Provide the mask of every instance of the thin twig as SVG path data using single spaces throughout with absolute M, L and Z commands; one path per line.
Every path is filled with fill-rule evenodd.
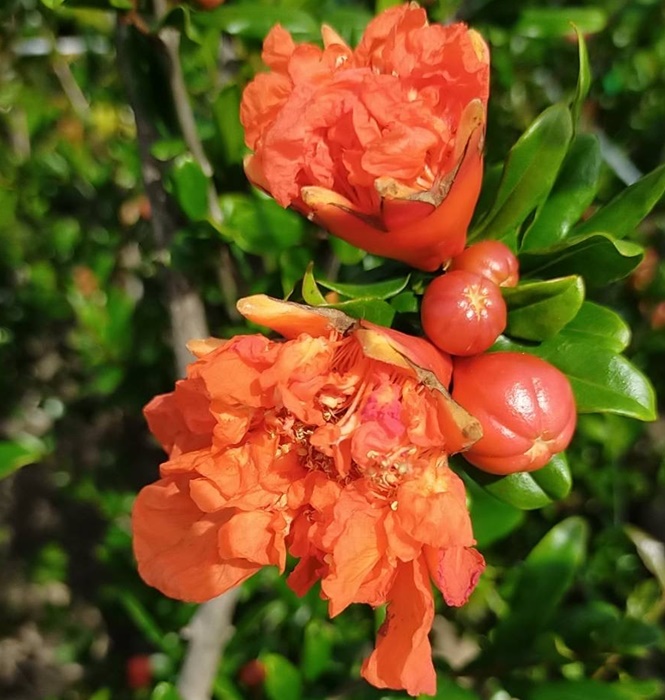
M 198 134 L 197 126 L 186 85 L 179 54 L 180 42 L 180 34 L 176 28 L 165 26 L 159 31 L 159 36 L 164 46 L 168 61 L 169 81 L 177 118 L 181 133 L 188 149 L 208 179 L 207 194 L 209 214 L 213 222 L 218 226 L 223 223 L 223 214 L 220 207 L 218 194 L 213 179 L 213 168 L 206 154 Z M 231 320 L 237 321 L 241 318 L 235 306 L 238 293 L 232 258 L 226 246 L 222 246 L 219 262 L 220 267 L 219 276 L 227 314 Z M 157 21 L 161 21 L 167 13 L 168 8 L 165 0 L 154 0 L 154 10 Z
M 177 684 L 178 690 L 183 700 L 206 700 L 210 698 L 223 648 L 232 634 L 232 618 L 239 590 L 235 589 L 200 606 L 184 633 L 188 637 L 189 643 Z M 176 230 L 176 221 L 171 211 L 168 195 L 163 186 L 161 164 L 151 155 L 151 149 L 157 138 L 157 133 L 142 103 L 140 87 L 137 83 L 127 51 L 128 34 L 134 28 L 118 24 L 118 57 L 120 68 L 127 86 L 131 105 L 135 115 L 144 181 L 152 212 L 152 225 L 157 246 L 166 252 Z M 191 358 L 185 351 L 185 342 L 193 337 L 206 337 L 208 332 L 204 309 L 200 298 L 182 275 L 173 270 L 168 270 L 167 291 L 173 338 L 179 372 L 182 375 Z M 174 98 L 180 127 L 191 151 L 195 158 L 203 157 L 202 170 L 210 172 L 210 165 L 200 145 L 189 100 L 184 86 L 176 42 L 171 38 L 166 46 L 169 63 L 170 86 Z M 211 183 L 215 204 L 218 197 Z M 157 0 L 156 5 L 165 6 Z

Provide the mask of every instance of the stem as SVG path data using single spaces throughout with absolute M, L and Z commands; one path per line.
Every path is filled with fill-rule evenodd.
M 130 104 L 135 116 L 143 180 L 151 208 L 151 220 L 158 256 L 162 258 L 168 256 L 168 247 L 176 232 L 178 223 L 168 195 L 163 185 L 163 165 L 152 156 L 151 149 L 159 137 L 143 99 L 142 90 L 131 60 L 131 41 L 134 28 L 119 22 L 116 35 L 119 69 L 126 86 Z M 200 606 L 185 632 L 189 642 L 177 685 L 182 700 L 206 700 L 210 698 L 222 650 L 232 633 L 232 618 L 238 593 L 236 588 Z M 167 303 L 170 316 L 174 351 L 179 375 L 183 375 L 191 357 L 185 347 L 185 342 L 193 337 L 205 337 L 209 334 L 203 304 L 199 296 L 180 272 L 168 268 L 164 270 Z M 173 94 L 179 120 L 184 116 L 185 124 L 179 122 L 184 134 L 190 128 L 193 118 L 186 92 L 175 90 Z M 172 90 L 182 79 L 182 69 L 170 70 Z M 170 67 L 179 66 L 179 60 L 170 53 Z M 194 131 L 195 143 L 199 138 Z

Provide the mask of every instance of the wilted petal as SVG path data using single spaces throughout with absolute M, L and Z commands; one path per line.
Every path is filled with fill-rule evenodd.
M 458 607 L 465 604 L 473 591 L 485 567 L 485 560 L 478 551 L 471 547 L 463 547 L 459 546 L 440 549 L 426 547 L 424 551 L 430 574 L 435 584 L 439 589 L 448 605 Z

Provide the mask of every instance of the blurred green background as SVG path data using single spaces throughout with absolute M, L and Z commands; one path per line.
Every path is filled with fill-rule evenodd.
M 393 3 L 334 0 L 233 1 L 211 12 L 176 4 L 132 14 L 128 0 L 5 0 L 0 11 L 0 478 L 0 674 L 0 697 L 9 699 L 177 699 L 174 685 L 187 644 L 181 635 L 195 607 L 168 600 L 140 582 L 132 559 L 129 520 L 134 493 L 155 477 L 162 454 L 148 434 L 140 410 L 153 395 L 170 390 L 175 376 L 168 301 L 174 283 L 193 287 L 203 300 L 212 334 L 226 338 L 242 327 L 232 308 L 235 297 L 259 291 L 282 297 L 302 276 L 310 259 L 327 275 L 350 281 L 372 273 L 372 261 L 348 246 L 328 243 L 309 223 L 249 189 L 242 171 L 243 141 L 237 114 L 242 88 L 260 67 L 260 40 L 277 20 L 302 40 L 316 40 L 321 22 L 332 24 L 348 41 L 356 42 L 371 15 Z M 452 700 L 627 700 L 665 697 L 665 424 L 596 415 L 583 417 L 569 457 L 575 485 L 567 499 L 527 513 L 489 502 L 481 490 L 471 492 L 478 540 L 489 566 L 468 606 L 437 616 L 433 639 L 441 698 Z M 570 18 L 587 37 L 594 82 L 582 116 L 582 130 L 599 135 L 603 149 L 601 202 L 663 162 L 665 153 L 665 6 L 658 0 L 611 0 L 583 3 L 482 0 L 426 2 L 432 20 L 462 19 L 481 31 L 492 47 L 492 82 L 486 156 L 489 172 L 542 109 L 575 90 L 578 50 Z M 235 633 L 228 644 L 216 682 L 215 697 L 280 700 L 403 697 L 369 687 L 357 678 L 361 660 L 370 650 L 378 618 L 368 607 L 353 607 L 331 622 L 316 591 L 299 600 L 273 570 L 265 570 L 244 585 L 234 618 Z M 629 357 L 652 378 L 658 392 L 665 388 L 665 207 L 662 201 L 633 237 L 648 248 L 644 264 L 628 280 L 594 292 L 592 298 L 612 306 L 634 328 Z M 171 101 L 163 53 L 149 35 L 158 20 L 182 33 L 180 55 L 198 133 L 212 166 L 221 210 L 217 225 L 208 222 L 207 178 L 181 138 Z M 151 128 L 150 148 L 174 202 L 169 240 L 155 238 L 143 184 L 135 121 L 129 101 L 138 82 Z M 479 657 L 491 631 L 506 643 Z

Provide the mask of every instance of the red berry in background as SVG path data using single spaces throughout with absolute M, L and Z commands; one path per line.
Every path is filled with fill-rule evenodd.
M 553 455 L 567 448 L 574 432 L 576 421 L 576 408 L 572 389 L 564 374 L 544 360 L 527 354 L 506 352 L 488 354 L 456 360 L 453 374 L 453 398 L 479 421 L 483 429 L 483 437 L 463 455 L 471 464 L 490 473 L 504 475 L 522 471 L 532 471 L 545 465 Z
M 238 673 L 238 680 L 242 683 L 250 688 L 262 686 L 266 678 L 266 672 L 264 664 L 257 659 L 253 659 L 244 664 L 240 669 Z
M 466 356 L 478 354 L 491 346 L 501 332 L 505 329 L 507 321 L 507 309 L 498 286 L 488 279 L 474 273 L 463 271 L 452 271 L 434 279 L 425 291 L 421 308 L 421 320 L 424 332 L 435 346 L 449 354 Z
M 449 267 L 449 271 L 462 270 L 478 274 L 489 279 L 499 286 L 508 287 L 516 286 L 519 280 L 519 263 L 517 258 L 507 246 L 499 241 L 488 240 L 469 246 L 459 255 L 453 258 Z
M 196 4 L 203 10 L 210 10 L 214 9 L 220 5 L 225 1 L 223 0 L 196 0 Z
M 149 687 L 152 682 L 152 669 L 150 657 L 146 654 L 135 654 L 127 659 L 126 666 L 126 671 L 127 685 L 132 689 L 139 689 Z

